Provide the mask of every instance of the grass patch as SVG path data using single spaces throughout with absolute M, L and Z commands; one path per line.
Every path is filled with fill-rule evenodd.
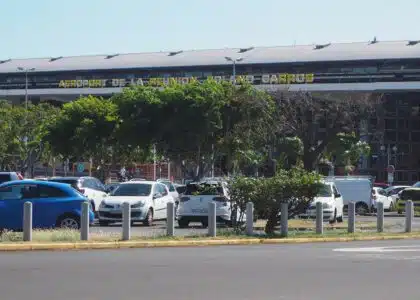
M 249 239 L 275 239 L 284 238 L 279 234 L 267 235 L 263 233 L 258 233 L 252 236 L 248 236 L 242 233 L 238 233 L 232 229 L 222 229 L 217 232 L 216 238 L 206 236 L 205 234 L 199 234 L 187 236 L 181 236 L 169 237 L 163 234 L 159 234 L 147 236 L 139 236 L 133 235 L 130 241 L 183 241 L 200 240 Z M 353 234 L 349 234 L 345 229 L 335 229 L 337 230 L 324 231 L 323 235 L 318 235 L 313 231 L 289 230 L 288 237 L 283 239 L 316 238 L 335 238 L 333 237 L 351 238 L 375 236 L 375 237 L 388 236 L 416 236 L 420 235 L 420 231 L 409 233 L 378 233 L 370 231 L 366 231 L 360 230 Z M 74 243 L 81 242 L 80 237 L 80 232 L 76 230 L 63 230 L 33 230 L 33 243 L 58 243 L 62 242 L 69 243 Z M 117 233 L 91 233 L 89 242 L 116 242 L 121 241 L 121 234 Z M 23 235 L 19 232 L 4 232 L 0 237 L 0 243 L 23 243 Z

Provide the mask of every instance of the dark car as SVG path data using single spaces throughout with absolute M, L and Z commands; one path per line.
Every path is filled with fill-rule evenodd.
M 23 179 L 19 172 L 0 172 L 0 184 L 10 181 L 21 180 Z

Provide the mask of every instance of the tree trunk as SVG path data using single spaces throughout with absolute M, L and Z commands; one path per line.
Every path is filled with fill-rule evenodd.
M 278 215 L 279 211 L 275 209 L 272 209 L 270 212 L 265 228 L 265 233 L 270 235 L 274 234 L 275 228 L 278 222 Z

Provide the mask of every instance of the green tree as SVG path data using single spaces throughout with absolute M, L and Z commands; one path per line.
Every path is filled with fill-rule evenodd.
M 92 158 L 95 165 L 99 168 L 103 180 L 107 176 L 110 168 L 115 159 L 116 148 L 118 148 L 118 142 L 115 136 L 116 131 L 120 122 L 117 111 L 117 107 L 113 102 L 99 98 L 88 96 L 66 104 L 62 108 L 61 114 L 54 118 L 48 127 L 48 133 L 45 138 L 50 144 L 54 154 L 60 154 L 64 157 L 70 157 L 80 161 L 86 161 Z
M 275 226 L 278 224 L 282 203 L 288 203 L 288 217 L 293 218 L 303 213 L 308 209 L 310 204 L 318 193 L 321 187 L 321 179 L 319 174 L 298 168 L 294 168 L 290 170 L 279 170 L 275 176 L 266 178 L 255 178 L 253 179 L 241 177 L 237 177 L 231 181 L 229 189 L 232 200 L 240 207 L 244 210 L 246 202 L 253 201 L 256 213 L 267 217 L 267 221 L 265 231 L 268 234 L 274 234 Z
M 2 169 L 19 170 L 22 172 L 28 172 L 31 177 L 34 175 L 34 168 L 35 164 L 44 159 L 48 154 L 49 147 L 45 137 L 47 133 L 47 128 L 52 120 L 59 114 L 59 108 L 43 103 L 36 105 L 29 104 L 27 109 L 21 105 L 14 106 L 6 102 L 0 102 L 0 109 L 1 121 L 0 141 L 2 142 L 0 159 Z

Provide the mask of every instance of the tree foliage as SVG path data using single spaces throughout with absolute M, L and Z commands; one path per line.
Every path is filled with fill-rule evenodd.
M 302 141 L 303 153 L 302 158 L 305 169 L 309 170 L 313 170 L 327 148 L 328 145 L 336 141 L 341 133 L 352 133 L 357 131 L 362 118 L 369 116 L 375 105 L 379 96 L 368 94 L 324 94 L 314 95 L 309 93 L 297 92 L 276 92 L 272 94 L 276 102 L 277 107 L 276 122 L 277 126 L 276 131 L 279 136 L 298 137 Z
M 22 106 L 14 106 L 4 101 L 0 105 L 0 168 L 6 170 L 18 170 L 22 172 L 28 172 L 33 176 L 33 168 L 36 163 L 47 159 L 49 155 L 49 146 L 45 139 L 48 132 L 48 127 L 51 122 L 59 113 L 59 109 L 46 103 L 42 103 L 38 105 L 29 104 L 27 109 Z
M 267 222 L 265 230 L 267 234 L 272 234 L 279 219 L 282 203 L 288 203 L 289 213 L 288 217 L 293 218 L 303 213 L 308 209 L 310 204 L 318 193 L 321 187 L 321 178 L 317 173 L 298 168 L 294 168 L 289 170 L 279 170 L 275 176 L 266 178 L 258 178 L 236 177 L 230 183 L 229 189 L 231 200 L 235 202 L 244 211 L 247 202 L 253 202 L 257 214 L 267 217 Z

